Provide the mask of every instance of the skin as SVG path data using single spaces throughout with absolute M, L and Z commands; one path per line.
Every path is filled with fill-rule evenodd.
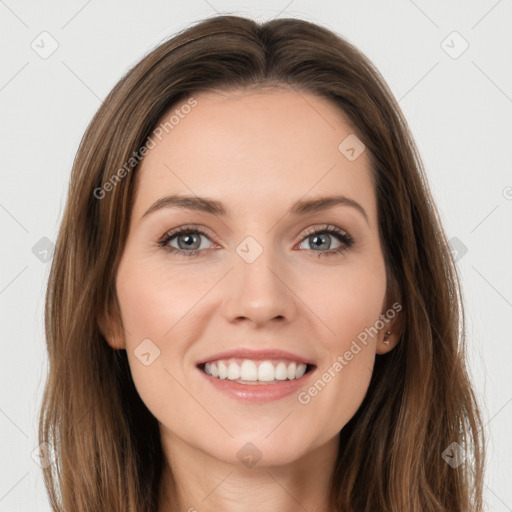
M 344 353 L 363 330 L 373 325 L 392 303 L 386 299 L 385 263 L 378 235 L 376 198 L 366 151 L 352 162 L 337 149 L 341 141 L 354 132 L 343 113 L 326 99 L 294 90 L 273 88 L 254 91 L 204 92 L 194 96 L 198 104 L 147 154 L 142 163 L 128 238 L 115 281 L 125 335 L 107 336 L 110 346 L 127 350 L 133 380 L 144 403 L 160 423 L 162 445 L 168 464 L 163 480 L 160 512 L 175 510 L 168 502 L 172 476 L 176 482 L 176 511 L 295 511 L 301 507 L 311 512 L 330 511 L 329 486 L 338 447 L 338 433 L 358 409 L 368 389 L 375 357 L 392 349 L 398 339 L 392 333 L 389 346 L 382 343 L 383 332 L 394 328 L 391 322 L 375 336 L 370 336 L 359 352 L 307 405 L 299 403 L 295 394 L 270 403 L 246 403 L 227 397 L 206 383 L 195 364 L 203 358 L 234 347 L 277 348 L 297 353 L 317 363 L 315 382 Z M 192 223 L 204 227 L 211 236 L 201 236 L 203 256 L 184 256 L 168 253 L 156 243 L 170 230 Z M 155 201 L 169 194 L 189 194 L 221 200 L 232 214 L 223 218 L 199 211 L 165 208 L 143 215 Z M 360 203 L 369 221 L 355 208 L 342 204 L 321 212 L 295 216 L 286 214 L 293 201 L 341 193 Z M 341 253 L 317 257 L 344 244 L 333 235 L 323 232 L 332 248 L 315 249 L 305 230 L 326 225 L 341 227 L 355 239 L 354 245 Z M 235 250 L 248 235 L 254 238 L 264 251 L 253 263 L 246 262 Z M 161 353 L 149 366 L 143 365 L 133 352 L 148 337 Z M 263 455 L 254 467 L 247 467 L 237 458 L 237 452 L 250 441 Z M 177 236 L 169 244 L 179 248 Z

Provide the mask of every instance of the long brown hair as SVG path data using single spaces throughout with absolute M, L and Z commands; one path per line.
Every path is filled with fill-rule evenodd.
M 454 261 L 429 190 L 422 163 L 403 114 L 381 75 L 367 58 L 350 43 L 323 27 L 296 19 L 277 19 L 261 24 L 238 16 L 217 16 L 198 23 L 158 46 L 127 72 L 104 101 L 84 134 L 73 167 L 66 207 L 56 245 L 46 296 L 45 324 L 49 359 L 48 375 L 40 416 L 39 438 L 52 449 L 54 460 L 43 472 L 54 512 L 156 512 L 164 461 L 157 422 L 140 399 L 132 381 L 125 350 L 112 350 L 102 334 L 100 319 L 107 314 L 120 320 L 114 280 L 126 238 L 135 190 L 140 151 L 160 119 L 173 106 L 200 91 L 239 89 L 271 85 L 317 94 L 328 99 L 345 113 L 370 154 L 378 206 L 379 229 L 387 269 L 389 294 L 402 303 L 401 340 L 391 352 L 377 356 L 371 383 L 359 410 L 340 433 L 340 449 L 332 481 L 333 507 L 344 512 L 481 512 L 485 446 L 481 415 L 466 367 L 462 296 Z M 445 462 L 456 450 L 467 459 L 460 465 Z

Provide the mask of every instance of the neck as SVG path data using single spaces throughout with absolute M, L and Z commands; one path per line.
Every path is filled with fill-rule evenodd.
M 338 451 L 339 436 L 310 451 L 300 459 L 283 465 L 256 465 L 251 467 L 220 460 L 184 442 L 167 431 L 162 431 L 162 444 L 166 460 L 166 465 L 162 478 L 159 512 L 219 512 L 252 512 L 271 509 L 275 512 L 295 512 L 300 509 L 310 512 L 333 512 L 334 508 L 331 501 L 332 479 Z

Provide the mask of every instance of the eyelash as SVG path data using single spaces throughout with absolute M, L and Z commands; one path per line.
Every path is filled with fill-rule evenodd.
M 189 234 L 200 234 L 210 238 L 210 235 L 199 226 L 191 225 L 193 226 L 183 226 L 167 233 L 158 241 L 157 245 L 168 253 L 175 254 L 186 257 L 201 256 L 205 255 L 206 250 L 202 249 L 187 251 L 175 248 L 168 245 L 169 242 L 178 235 Z M 327 256 L 335 256 L 340 254 L 351 248 L 355 242 L 354 238 L 344 230 L 334 226 L 326 225 L 321 228 L 312 228 L 306 231 L 301 240 L 301 244 L 307 238 L 314 234 L 327 233 L 334 235 L 342 244 L 339 248 L 329 251 L 318 251 L 318 257 Z M 317 251 L 310 250 L 316 253 Z

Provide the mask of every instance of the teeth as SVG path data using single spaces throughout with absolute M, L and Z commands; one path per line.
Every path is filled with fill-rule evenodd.
M 297 366 L 296 363 L 292 362 L 288 367 L 287 372 L 288 379 L 292 380 L 293 379 L 295 378 Z
M 280 380 L 286 380 L 288 376 L 287 369 L 287 368 L 284 362 L 279 362 L 275 369 L 275 379 Z
M 204 367 L 205 373 L 216 378 L 235 381 L 258 382 L 267 382 L 299 379 L 306 373 L 306 364 L 293 362 L 287 363 L 280 361 L 276 364 L 268 360 L 259 362 L 246 359 L 239 365 L 236 361 L 232 360 L 226 361 L 222 360 L 206 363 Z
M 295 378 L 297 379 L 301 377 L 305 374 L 306 370 L 306 365 L 302 364 L 297 365 L 296 376 Z
M 228 373 L 227 378 L 230 380 L 235 380 L 240 379 L 241 373 L 240 365 L 239 367 L 235 362 L 231 362 L 228 368 Z
M 260 381 L 269 382 L 275 380 L 274 377 L 275 370 L 273 365 L 272 363 L 268 361 L 264 361 L 259 365 L 258 370 L 258 380 Z
M 218 364 L 218 368 L 219 378 L 222 379 L 226 379 L 228 375 L 228 370 L 225 364 L 221 361 L 219 361 Z
M 241 365 L 240 378 L 246 381 L 258 381 L 258 369 L 256 365 L 253 361 L 249 360 L 245 360 Z

